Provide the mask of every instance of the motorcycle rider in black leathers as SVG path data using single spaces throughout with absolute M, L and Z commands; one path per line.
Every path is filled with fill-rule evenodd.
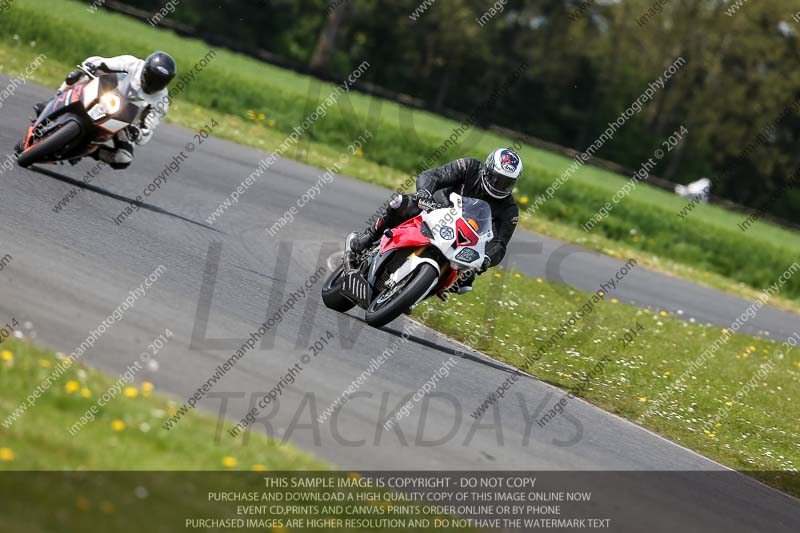
M 386 211 L 376 222 L 361 233 L 351 233 L 347 238 L 345 250 L 358 255 L 370 248 L 386 230 L 394 227 L 426 211 L 450 205 L 448 197 L 452 191 L 462 196 L 481 199 L 488 203 L 492 211 L 494 237 L 486 246 L 486 258 L 478 273 L 482 273 L 501 262 L 506 252 L 506 248 L 516 228 L 519 217 L 518 207 L 511 194 L 522 172 L 522 160 L 511 148 L 501 148 L 492 152 L 484 164 L 473 158 L 464 158 L 453 161 L 441 167 L 427 170 L 421 173 L 416 180 L 417 194 L 395 195 L 387 206 Z M 459 294 L 469 293 L 475 274 L 460 280 L 456 289 Z

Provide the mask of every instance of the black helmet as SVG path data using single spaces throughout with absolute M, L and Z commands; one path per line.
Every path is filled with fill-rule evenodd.
M 488 195 L 494 198 L 499 199 L 507 197 L 514 189 L 522 172 L 522 163 L 521 159 L 514 151 L 509 148 L 502 148 L 494 151 L 489 155 L 481 172 L 481 179 L 483 188 Z
M 167 53 L 160 51 L 156 51 L 146 58 L 143 69 L 141 82 L 143 91 L 148 94 L 154 94 L 164 89 L 176 75 L 176 65 L 174 59 Z

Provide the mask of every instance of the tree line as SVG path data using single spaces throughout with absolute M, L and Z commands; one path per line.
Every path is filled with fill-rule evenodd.
M 264 2 L 221 0 L 183 0 L 169 17 L 202 33 L 225 37 L 250 50 L 263 50 L 342 78 L 365 59 L 373 66 L 364 80 L 424 100 L 431 109 L 469 113 L 522 64 L 528 65 L 520 80 L 482 115 L 482 120 L 583 151 L 680 56 L 687 62 L 596 156 L 637 169 L 675 129 L 685 127 L 690 134 L 660 162 L 653 173 L 679 184 L 705 177 L 714 178 L 714 194 L 794 222 L 800 222 L 800 193 L 792 180 L 800 166 L 800 127 L 800 7 L 795 0 L 766 0 L 736 4 L 730 0 L 428 0 L 275 0 Z M 126 4 L 155 13 L 162 7 L 162 0 L 125 0 Z

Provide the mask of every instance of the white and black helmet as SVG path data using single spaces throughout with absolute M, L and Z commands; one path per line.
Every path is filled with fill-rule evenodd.
M 489 155 L 481 172 L 481 182 L 486 193 L 493 198 L 501 199 L 506 197 L 512 192 L 518 181 L 523 169 L 522 160 L 511 148 L 501 148 L 495 150 Z

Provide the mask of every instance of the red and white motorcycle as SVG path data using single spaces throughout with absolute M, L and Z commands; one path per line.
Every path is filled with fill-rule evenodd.
M 341 264 L 325 282 L 322 291 L 323 301 L 328 308 L 344 313 L 357 305 L 366 310 L 365 319 L 372 327 L 380 327 L 390 322 L 429 296 L 442 295 L 455 283 L 461 273 L 479 268 L 484 262 L 486 244 L 493 238 L 491 208 L 485 201 L 450 193 L 451 206 L 433 210 L 415 217 L 394 228 L 386 230 L 379 243 L 355 258 L 346 253 Z

